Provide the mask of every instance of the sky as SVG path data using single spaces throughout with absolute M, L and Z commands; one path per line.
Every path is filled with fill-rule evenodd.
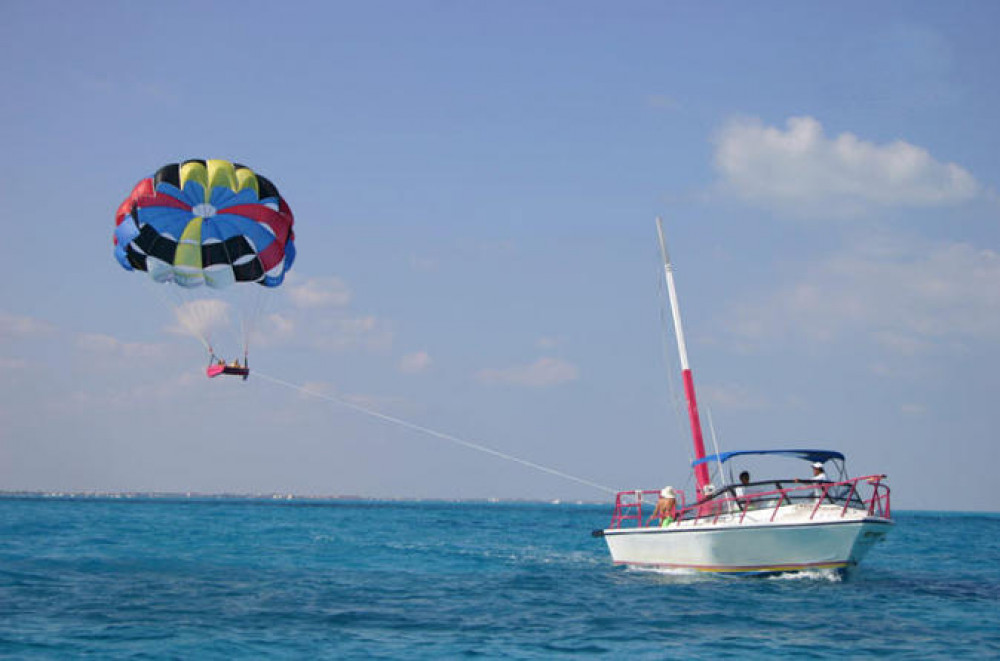
M 665 305 L 654 218 L 664 217 L 703 421 L 722 450 L 815 447 L 844 451 L 852 475 L 887 474 L 895 509 L 1000 510 L 994 475 L 1000 463 L 1000 268 L 999 4 L 983 2 L 699 3 L 500 2 L 60 2 L 5 0 L 0 33 L 0 264 L 0 490 L 185 492 L 611 501 L 607 489 L 691 487 L 691 446 Z M 206 350 L 179 329 L 173 292 L 119 266 L 111 254 L 115 210 L 137 181 L 165 164 L 191 158 L 242 161 L 275 182 L 295 213 L 297 259 L 285 283 L 255 303 L 250 380 L 205 377 Z

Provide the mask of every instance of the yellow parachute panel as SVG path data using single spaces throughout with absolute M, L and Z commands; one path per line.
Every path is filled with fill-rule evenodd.
M 200 183 L 205 192 L 203 202 L 209 202 L 211 189 L 208 185 L 208 172 L 206 167 L 203 163 L 196 161 L 189 161 L 184 163 L 180 167 L 180 177 L 179 188 L 184 189 L 186 184 L 190 181 Z
M 250 168 L 242 167 L 235 170 L 235 174 L 238 182 L 238 190 L 251 189 L 255 191 L 259 196 L 259 188 L 257 178 L 254 172 Z
M 223 187 L 227 188 L 236 192 L 238 189 L 238 184 L 233 165 L 230 161 L 215 159 L 209 159 L 207 163 L 208 188 Z

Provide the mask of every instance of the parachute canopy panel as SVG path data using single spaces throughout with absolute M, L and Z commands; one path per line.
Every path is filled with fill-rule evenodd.
M 238 282 L 254 282 L 270 288 L 280 285 L 295 259 L 293 213 L 273 183 L 244 165 L 224 160 L 210 159 L 167 164 L 150 176 L 139 181 L 117 210 L 114 238 L 116 260 L 127 270 L 145 271 L 156 281 L 173 283 L 186 288 L 203 286 L 222 288 Z

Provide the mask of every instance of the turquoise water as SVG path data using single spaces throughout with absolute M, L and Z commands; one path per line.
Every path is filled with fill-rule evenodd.
M 1000 514 L 898 513 L 895 530 L 846 581 L 822 573 L 793 579 L 671 576 L 612 567 L 604 542 L 589 535 L 610 520 L 611 506 L 411 502 L 279 502 L 247 499 L 71 498 L 0 498 L 0 656 L 16 658 L 183 659 L 278 658 L 551 658 L 555 657 L 658 658 L 997 658 L 1000 654 Z

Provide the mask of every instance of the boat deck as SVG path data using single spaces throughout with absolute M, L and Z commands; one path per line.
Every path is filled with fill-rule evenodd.
M 716 495 L 687 506 L 683 491 L 678 491 L 681 505 L 669 527 L 682 528 L 713 526 L 735 526 L 786 523 L 826 522 L 834 520 L 858 520 L 871 517 L 888 520 L 891 516 L 890 491 L 882 475 L 871 475 L 837 482 L 797 483 L 794 479 L 774 480 L 743 486 L 729 486 Z M 618 492 L 610 529 L 653 527 L 661 527 L 661 520 L 648 520 L 654 510 L 659 490 L 635 490 Z

